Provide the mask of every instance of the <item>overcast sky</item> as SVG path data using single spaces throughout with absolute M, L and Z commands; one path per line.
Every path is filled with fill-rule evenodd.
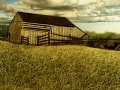
M 88 30 L 88 29 L 93 30 L 99 31 L 101 30 L 103 31 L 107 29 L 106 26 L 106 25 L 109 26 L 108 29 L 108 30 L 112 30 L 113 26 L 114 27 L 114 31 L 120 32 L 119 29 L 120 29 L 119 24 L 120 26 L 120 0 L 0 0 L 0 22 L 2 22 L 8 20 L 12 20 L 17 11 L 27 12 L 34 13 L 50 15 L 52 15 L 66 17 L 71 21 L 83 29 Z M 110 23 L 107 22 L 112 22 L 112 24 Z M 102 21 L 102 25 L 101 23 Z M 108 23 L 109 25 L 107 25 Z M 102 26 L 99 26 L 100 25 Z M 101 27 L 103 28 L 100 28 Z

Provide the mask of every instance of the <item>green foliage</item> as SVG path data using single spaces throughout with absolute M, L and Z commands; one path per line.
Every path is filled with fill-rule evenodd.
M 97 42 L 101 42 L 97 40 L 103 39 L 107 37 L 114 32 L 107 32 L 101 33 L 97 33 L 94 31 L 84 31 L 91 37 L 88 39 L 96 39 L 96 42 L 90 41 L 88 41 L 87 45 L 91 47 L 92 46 L 96 44 Z M 111 44 L 113 45 L 113 43 L 118 42 L 120 42 L 120 40 L 104 40 L 104 41 L 103 45 L 108 43 L 108 45 Z M 114 33 L 114 35 L 109 39 L 120 39 L 120 34 L 116 33 Z
M 0 90 L 120 90 L 120 56 L 119 58 L 120 52 L 91 48 L 83 46 L 75 45 L 52 46 L 38 46 L 40 47 L 35 46 L 19 45 L 1 41 L 0 44 Z
M 7 39 L 8 35 L 8 25 L 0 25 L 0 36 L 2 37 L 6 37 Z
M 94 39 L 99 38 L 104 38 L 108 36 L 112 33 L 114 32 L 107 32 L 107 31 L 103 33 L 98 33 L 94 31 L 85 31 L 90 37 L 90 38 Z M 116 38 L 120 39 L 120 34 L 114 33 L 114 36 L 113 34 L 112 38 Z

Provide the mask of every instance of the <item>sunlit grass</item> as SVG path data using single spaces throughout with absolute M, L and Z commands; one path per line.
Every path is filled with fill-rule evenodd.
M 120 52 L 118 51 L 103 50 L 94 48 L 84 47 L 86 46 L 74 45 L 50 46 L 33 46 L 21 45 L 9 43 L 4 43 L 0 41 L 0 90 L 120 90 Z

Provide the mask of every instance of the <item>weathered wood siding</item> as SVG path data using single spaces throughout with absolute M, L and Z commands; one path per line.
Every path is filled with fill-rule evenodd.
M 29 29 L 22 29 L 21 32 L 21 36 L 28 37 L 29 37 L 29 44 L 32 44 L 37 45 L 37 36 L 42 36 L 48 34 L 48 32 L 44 32 L 39 30 Z M 44 38 L 46 39 L 42 39 L 44 40 L 48 40 L 48 38 Z
M 21 30 L 22 20 L 19 15 L 20 14 L 16 14 L 14 18 L 9 27 L 9 38 L 10 42 L 19 43 L 21 42 L 21 34 L 20 36 Z
M 69 27 L 57 26 L 53 26 L 52 29 L 51 35 L 51 39 L 69 39 L 69 38 L 55 35 L 53 34 L 59 34 L 60 35 L 67 36 L 78 37 L 78 38 L 82 37 L 85 33 L 78 28 L 76 27 Z
M 21 36 L 28 37 L 29 37 L 29 44 L 32 44 L 37 45 L 37 37 L 39 36 L 40 37 L 44 35 L 48 34 L 48 33 L 51 29 L 51 25 L 44 24 L 32 23 L 26 22 L 24 22 L 22 23 Z M 42 38 L 41 42 L 42 41 L 48 40 L 48 38 Z
M 78 38 L 82 37 L 85 33 L 78 28 L 76 27 L 71 27 L 57 26 L 52 26 L 52 31 L 50 35 L 50 39 L 54 39 L 52 40 L 56 39 L 61 40 L 70 40 L 72 39 L 68 37 L 74 37 Z M 88 39 L 88 38 L 87 34 L 84 38 L 84 39 Z M 55 41 L 51 41 L 51 43 L 53 42 Z

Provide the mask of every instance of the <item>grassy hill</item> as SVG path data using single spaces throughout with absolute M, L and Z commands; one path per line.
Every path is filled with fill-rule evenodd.
M 76 45 L 51 46 L 32 46 L 13 44 L 5 42 L 0 41 L 0 90 L 120 90 L 120 52 L 118 51 L 103 50 L 99 49 Z

